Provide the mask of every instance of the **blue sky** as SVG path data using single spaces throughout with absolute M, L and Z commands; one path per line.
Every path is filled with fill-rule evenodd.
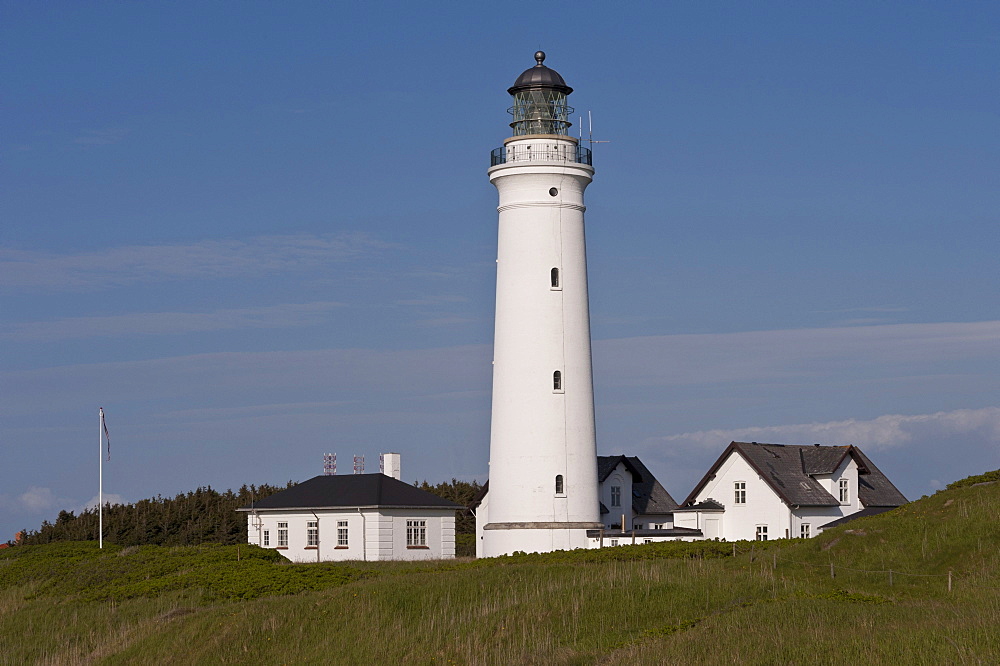
M 97 491 L 97 407 L 106 407 L 113 457 L 105 467 L 105 493 L 127 501 L 195 489 L 305 479 L 322 471 L 322 453 L 337 452 L 342 471 L 361 453 L 372 471 L 380 451 L 400 451 L 406 480 L 481 479 L 487 474 L 497 193 L 487 181 L 488 153 L 508 135 L 507 89 L 540 47 L 572 87 L 577 116 L 593 113 L 597 176 L 588 191 L 588 243 L 600 453 L 638 454 L 680 500 L 730 440 L 860 445 L 910 498 L 963 476 L 1000 467 L 1000 130 L 1000 11 L 994 3 L 323 3 L 317 2 L 23 3 L 4 1 L 0 72 L 4 85 L 0 218 L 0 540 L 90 502 Z

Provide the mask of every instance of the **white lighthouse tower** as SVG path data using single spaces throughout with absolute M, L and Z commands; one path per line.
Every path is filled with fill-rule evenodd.
M 593 178 L 591 152 L 568 134 L 570 113 L 566 97 L 573 91 L 556 71 L 544 65 L 545 53 L 535 53 L 536 65 L 523 72 L 508 91 L 512 96 L 512 136 L 492 153 L 489 177 L 499 192 L 499 227 L 489 490 L 477 513 L 478 554 L 482 556 L 586 547 L 586 530 L 600 527 L 584 220 L 584 191 Z

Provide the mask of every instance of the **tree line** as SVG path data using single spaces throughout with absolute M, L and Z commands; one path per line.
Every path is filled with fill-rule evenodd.
M 219 492 L 208 485 L 172 498 L 159 496 L 129 504 L 106 504 L 103 512 L 104 540 L 122 546 L 145 545 L 177 546 L 210 543 L 229 545 L 247 542 L 247 517 L 235 510 L 296 485 L 290 481 L 285 485 L 244 485 L 236 491 Z M 21 543 L 35 545 L 61 541 L 98 540 L 99 519 L 97 506 L 78 513 L 62 510 L 53 524 L 46 520 L 36 531 L 25 530 Z M 470 504 L 480 489 L 480 484 L 453 480 L 449 483 L 430 484 L 426 481 L 414 486 L 464 506 Z M 475 534 L 474 519 L 468 510 L 456 511 L 456 533 L 461 534 Z

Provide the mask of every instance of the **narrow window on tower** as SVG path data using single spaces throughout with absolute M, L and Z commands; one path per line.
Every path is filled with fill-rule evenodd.
M 564 392 L 563 385 L 562 376 L 561 371 L 557 370 L 553 372 L 553 392 L 560 393 Z
M 564 495 L 564 484 L 563 475 L 556 475 L 555 480 L 555 493 L 558 495 Z
M 550 285 L 551 289 L 556 290 L 561 289 L 560 276 L 559 268 L 553 267 L 550 272 Z

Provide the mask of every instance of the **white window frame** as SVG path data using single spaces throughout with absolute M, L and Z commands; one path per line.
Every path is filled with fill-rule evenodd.
M 843 478 L 839 480 L 839 498 L 840 504 L 845 505 L 850 504 L 851 500 L 850 495 L 850 480 Z
M 307 521 L 306 526 L 306 547 L 318 548 L 319 544 L 319 528 L 318 521 Z
M 736 481 L 734 484 L 734 505 L 746 505 L 746 481 Z
M 407 548 L 423 548 L 427 547 L 426 534 L 426 520 L 420 519 L 406 520 L 407 534 Z
M 811 523 L 800 523 L 800 538 L 811 538 Z
M 756 535 L 755 540 L 760 541 L 768 541 L 768 525 L 760 524 L 756 526 Z
M 349 543 L 348 520 L 339 520 L 337 523 L 337 548 L 344 548 L 349 547 Z
M 621 486 L 612 485 L 610 488 L 610 503 L 611 507 L 621 507 L 621 498 L 622 490 Z
M 270 535 L 269 530 L 262 530 L 262 547 L 270 547 Z
M 277 522 L 277 548 L 288 548 L 288 522 Z

